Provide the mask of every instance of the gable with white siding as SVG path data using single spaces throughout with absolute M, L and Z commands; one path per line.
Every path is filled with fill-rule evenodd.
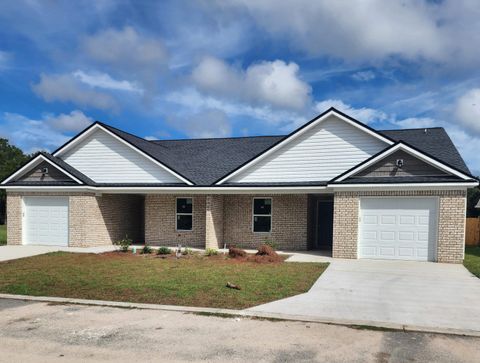
M 333 114 L 324 120 L 237 174 L 228 179 L 230 183 L 281 182 L 327 181 L 342 173 L 384 149 L 388 146 L 385 142 L 365 131 L 343 120 Z
M 60 157 L 66 162 L 87 176 L 94 181 L 100 183 L 182 183 L 182 181 L 171 173 L 108 133 L 101 129 L 98 129 L 76 145 Z

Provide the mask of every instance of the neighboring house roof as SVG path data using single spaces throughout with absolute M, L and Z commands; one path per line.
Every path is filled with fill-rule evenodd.
M 197 186 L 209 186 L 250 162 L 270 149 L 284 142 L 295 134 L 320 118 L 324 113 L 290 134 L 286 135 L 221 138 L 186 139 L 172 140 L 157 140 L 149 141 L 124 131 L 100 122 L 95 123 L 117 136 L 137 149 Z M 335 110 L 336 114 L 355 126 L 386 142 L 384 151 L 401 141 L 436 159 L 442 163 L 467 175 L 471 176 L 468 168 L 448 135 L 443 128 L 430 128 L 376 131 L 344 114 Z M 128 186 L 163 187 L 186 186 L 186 183 L 128 183 L 97 183 L 92 180 L 59 158 L 47 153 L 40 153 L 47 159 L 72 175 L 86 185 L 115 187 Z M 418 176 L 407 178 L 394 177 L 390 178 L 370 178 L 367 183 L 403 182 L 407 183 L 436 182 L 446 182 L 458 180 L 450 177 L 441 177 Z M 330 180 L 307 181 L 303 182 L 235 183 L 227 181 L 221 186 L 326 186 Z M 356 183 L 355 174 L 347 179 L 336 182 L 344 184 Z M 54 154 L 64 148 L 81 135 L 81 134 L 58 149 Z M 14 184 L 19 182 L 8 182 Z

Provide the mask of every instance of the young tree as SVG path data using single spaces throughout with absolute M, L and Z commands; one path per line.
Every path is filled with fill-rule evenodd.
M 11 174 L 29 159 L 30 156 L 23 153 L 22 150 L 10 144 L 7 139 L 0 138 L 0 181 L 3 180 Z M 0 190 L 0 224 L 5 224 L 5 213 L 6 195 L 4 190 Z

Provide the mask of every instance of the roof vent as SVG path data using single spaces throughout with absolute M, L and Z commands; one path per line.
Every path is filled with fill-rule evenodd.
M 424 134 L 427 134 L 428 130 L 426 127 L 424 130 Z
M 404 160 L 402 159 L 397 159 L 396 162 L 396 166 L 401 169 L 404 165 Z
M 45 167 L 41 169 L 41 172 L 43 175 L 47 175 L 49 172 L 48 167 Z

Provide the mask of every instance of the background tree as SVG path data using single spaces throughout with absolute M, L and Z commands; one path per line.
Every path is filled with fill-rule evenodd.
M 29 159 L 29 155 L 24 154 L 22 150 L 10 144 L 8 140 L 0 137 L 0 181 L 3 180 L 11 174 Z M 5 224 L 5 217 L 6 195 L 4 190 L 0 190 L 0 224 Z
M 478 217 L 480 214 L 480 209 L 475 208 L 476 205 L 480 199 L 480 190 L 477 186 L 476 188 L 468 189 L 467 198 L 467 217 Z

